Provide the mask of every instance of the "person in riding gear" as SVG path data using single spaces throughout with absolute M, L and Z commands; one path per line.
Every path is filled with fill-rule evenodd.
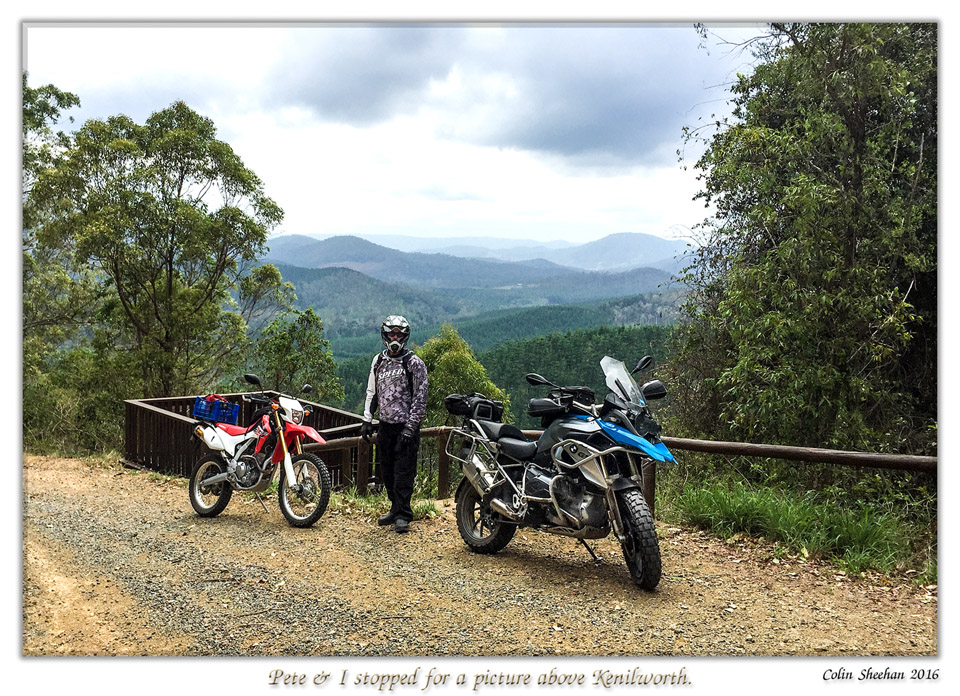
M 381 334 L 384 350 L 374 356 L 368 380 L 361 435 L 367 442 L 375 431 L 373 423 L 374 412 L 379 411 L 379 425 L 376 429 L 380 469 L 391 505 L 390 511 L 377 520 L 380 525 L 394 524 L 397 532 L 406 532 L 413 517 L 411 503 L 420 439 L 419 430 L 425 414 L 428 389 L 427 369 L 422 360 L 407 348 L 410 335 L 410 325 L 404 317 L 392 314 L 381 324 Z

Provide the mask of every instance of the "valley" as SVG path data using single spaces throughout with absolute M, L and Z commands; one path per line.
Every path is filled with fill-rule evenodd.
M 313 307 L 324 323 L 324 336 L 329 342 L 345 392 L 342 408 L 359 411 L 371 356 L 381 348 L 377 327 L 386 313 L 403 314 L 413 325 L 411 345 L 416 347 L 439 333 L 442 324 L 451 324 L 476 354 L 496 384 L 503 386 L 519 404 L 533 395 L 521 376 L 528 371 L 552 372 L 555 378 L 602 388 L 596 363 L 607 352 L 629 362 L 651 352 L 662 358 L 664 339 L 675 320 L 683 294 L 677 279 L 686 244 L 640 234 L 616 235 L 582 245 L 557 243 L 536 245 L 524 240 L 467 239 L 428 240 L 410 237 L 376 237 L 385 244 L 357 237 L 314 238 L 295 234 L 272 239 L 264 262 L 273 263 L 296 289 L 298 308 Z M 481 258 L 434 252 L 430 250 L 486 255 Z
M 572 254 L 583 261 L 578 267 L 564 266 L 543 259 L 508 261 L 471 258 L 439 253 L 405 252 L 355 237 L 333 237 L 321 240 L 299 235 L 274 238 L 263 261 L 277 265 L 284 279 L 296 287 L 298 308 L 313 307 L 324 320 L 325 334 L 338 358 L 355 357 L 377 347 L 375 328 L 385 313 L 400 313 L 415 326 L 415 342 L 423 342 L 446 322 L 453 322 L 477 351 L 511 338 L 521 338 L 553 331 L 611 324 L 671 322 L 681 293 L 674 276 L 679 270 L 646 266 L 647 257 L 616 271 L 592 270 L 609 261 L 611 247 L 624 260 L 646 242 L 655 250 L 648 258 L 663 265 L 679 265 L 683 260 L 661 256 L 668 253 L 683 254 L 679 243 L 639 234 L 628 240 L 619 235 L 582 245 L 562 248 L 506 246 L 503 254 L 517 251 Z M 407 248 L 415 242 L 406 238 Z

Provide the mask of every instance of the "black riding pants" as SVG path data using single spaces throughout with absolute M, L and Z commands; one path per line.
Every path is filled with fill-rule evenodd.
M 391 503 L 391 512 L 396 518 L 413 521 L 413 514 L 411 505 L 420 440 L 419 430 L 408 445 L 404 445 L 400 435 L 405 425 L 381 422 L 377 434 L 377 446 L 380 469 L 384 485 Z

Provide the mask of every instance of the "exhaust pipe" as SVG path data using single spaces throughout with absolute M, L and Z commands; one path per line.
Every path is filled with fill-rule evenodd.
M 481 496 L 485 496 L 489 492 L 491 475 L 475 455 L 472 459 L 461 459 L 463 474 L 474 488 Z M 493 497 L 489 501 L 490 508 L 505 518 L 515 521 L 521 521 L 522 517 L 512 510 L 499 498 Z
M 464 475 L 479 494 L 483 495 L 489 490 L 489 486 L 480 473 L 479 468 L 475 462 L 475 458 L 471 459 L 462 459 L 462 470 Z
M 491 508 L 502 516 L 503 516 L 514 521 L 521 521 L 522 517 L 508 508 L 506 504 L 500 498 L 491 498 L 489 504 Z

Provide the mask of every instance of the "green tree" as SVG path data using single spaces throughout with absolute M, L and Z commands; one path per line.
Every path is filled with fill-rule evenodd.
M 479 392 L 492 399 L 503 401 L 506 410 L 505 420 L 509 420 L 509 396 L 488 378 L 486 370 L 477 359 L 469 345 L 458 334 L 453 326 L 446 324 L 441 327 L 440 333 L 426 341 L 416 353 L 424 362 L 428 370 L 429 388 L 426 415 L 424 425 L 431 426 L 446 424 L 455 419 L 446 410 L 443 404 L 444 398 L 449 394 Z
M 120 403 L 120 400 L 98 399 L 105 391 L 112 392 L 124 367 L 115 365 L 101 380 L 96 378 L 96 351 L 92 346 L 90 327 L 102 305 L 101 283 L 95 272 L 76 261 L 70 245 L 47 245 L 38 236 L 38 230 L 55 214 L 57 201 L 41 202 L 31 195 L 37 181 L 44 171 L 54 166 L 70 144 L 70 136 L 56 129 L 66 110 L 80 104 L 77 96 L 51 85 L 33 88 L 28 85 L 27 74 L 22 73 L 22 326 L 23 442 L 26 447 L 42 445 L 45 451 L 57 450 L 70 453 L 116 447 L 119 431 L 117 418 L 102 417 L 103 403 Z
M 41 205 L 30 195 L 36 182 L 43 172 L 54 165 L 70 143 L 69 135 L 55 129 L 65 110 L 79 105 L 79 98 L 52 85 L 32 89 L 27 83 L 27 73 L 22 73 L 22 144 L 23 254 L 22 272 L 23 290 L 23 333 L 25 368 L 36 365 L 48 351 L 74 335 L 75 330 L 87 322 L 99 298 L 98 285 L 92 272 L 75 262 L 69 247 L 44 245 L 37 237 L 37 230 L 52 213 L 52 203 Z
M 671 327 L 652 325 L 610 326 L 559 332 L 503 343 L 480 354 L 479 358 L 490 378 L 505 389 L 514 404 L 520 404 L 523 411 L 516 414 L 515 421 L 522 429 L 537 429 L 541 427 L 540 419 L 529 416 L 524 410 L 530 398 L 546 396 L 548 389 L 542 386 L 531 386 L 524 380 L 527 373 L 538 373 L 555 383 L 568 386 L 587 386 L 594 390 L 599 401 L 608 393 L 599 361 L 606 355 L 620 359 L 631 368 L 644 353 L 653 356 L 657 364 L 665 357 L 664 345 Z M 655 368 L 652 373 L 661 376 L 660 370 Z M 673 385 L 668 383 L 667 387 L 673 395 Z
M 63 91 L 51 84 L 35 88 L 28 86 L 28 73 L 22 72 L 22 177 L 24 198 L 28 195 L 40 172 L 49 167 L 70 144 L 70 137 L 65 132 L 54 129 L 66 110 L 80 105 L 79 97 L 72 93 Z M 24 228 L 33 226 L 29 219 L 25 219 Z M 73 117 L 68 117 L 69 122 L 73 122 Z
M 245 352 L 247 317 L 266 319 L 289 299 L 276 272 L 254 271 L 270 287 L 242 281 L 248 268 L 263 251 L 268 232 L 282 219 L 282 211 L 264 192 L 262 183 L 225 142 L 217 139 L 214 124 L 179 101 L 138 125 L 124 115 L 85 122 L 62 157 L 41 173 L 29 196 L 37 205 L 51 208 L 53 213 L 38 232 L 41 242 L 50 247 L 74 249 L 77 259 L 105 278 L 113 301 L 103 320 L 118 319 L 124 330 L 117 335 L 128 346 L 142 384 L 140 392 L 147 396 L 190 393 L 234 373 Z
M 691 290 L 676 338 L 679 422 L 698 432 L 734 439 L 853 449 L 930 450 L 936 441 L 924 435 L 936 417 L 937 32 L 932 24 L 775 24 L 756 46 L 759 62 L 752 74 L 739 76 L 732 88 L 733 117 L 712 136 L 698 165 L 703 183 L 702 199 L 715 207 L 716 217 L 705 224 L 705 243 L 685 278 Z
M 287 316 L 273 321 L 265 327 L 255 344 L 253 351 L 254 367 L 267 388 L 296 396 L 304 383 L 310 383 L 316 390 L 305 398 L 313 401 L 338 402 L 344 398 L 344 391 L 337 376 L 337 369 L 327 340 L 323 338 L 323 321 L 314 312 L 312 307 L 302 311 L 293 311 Z

